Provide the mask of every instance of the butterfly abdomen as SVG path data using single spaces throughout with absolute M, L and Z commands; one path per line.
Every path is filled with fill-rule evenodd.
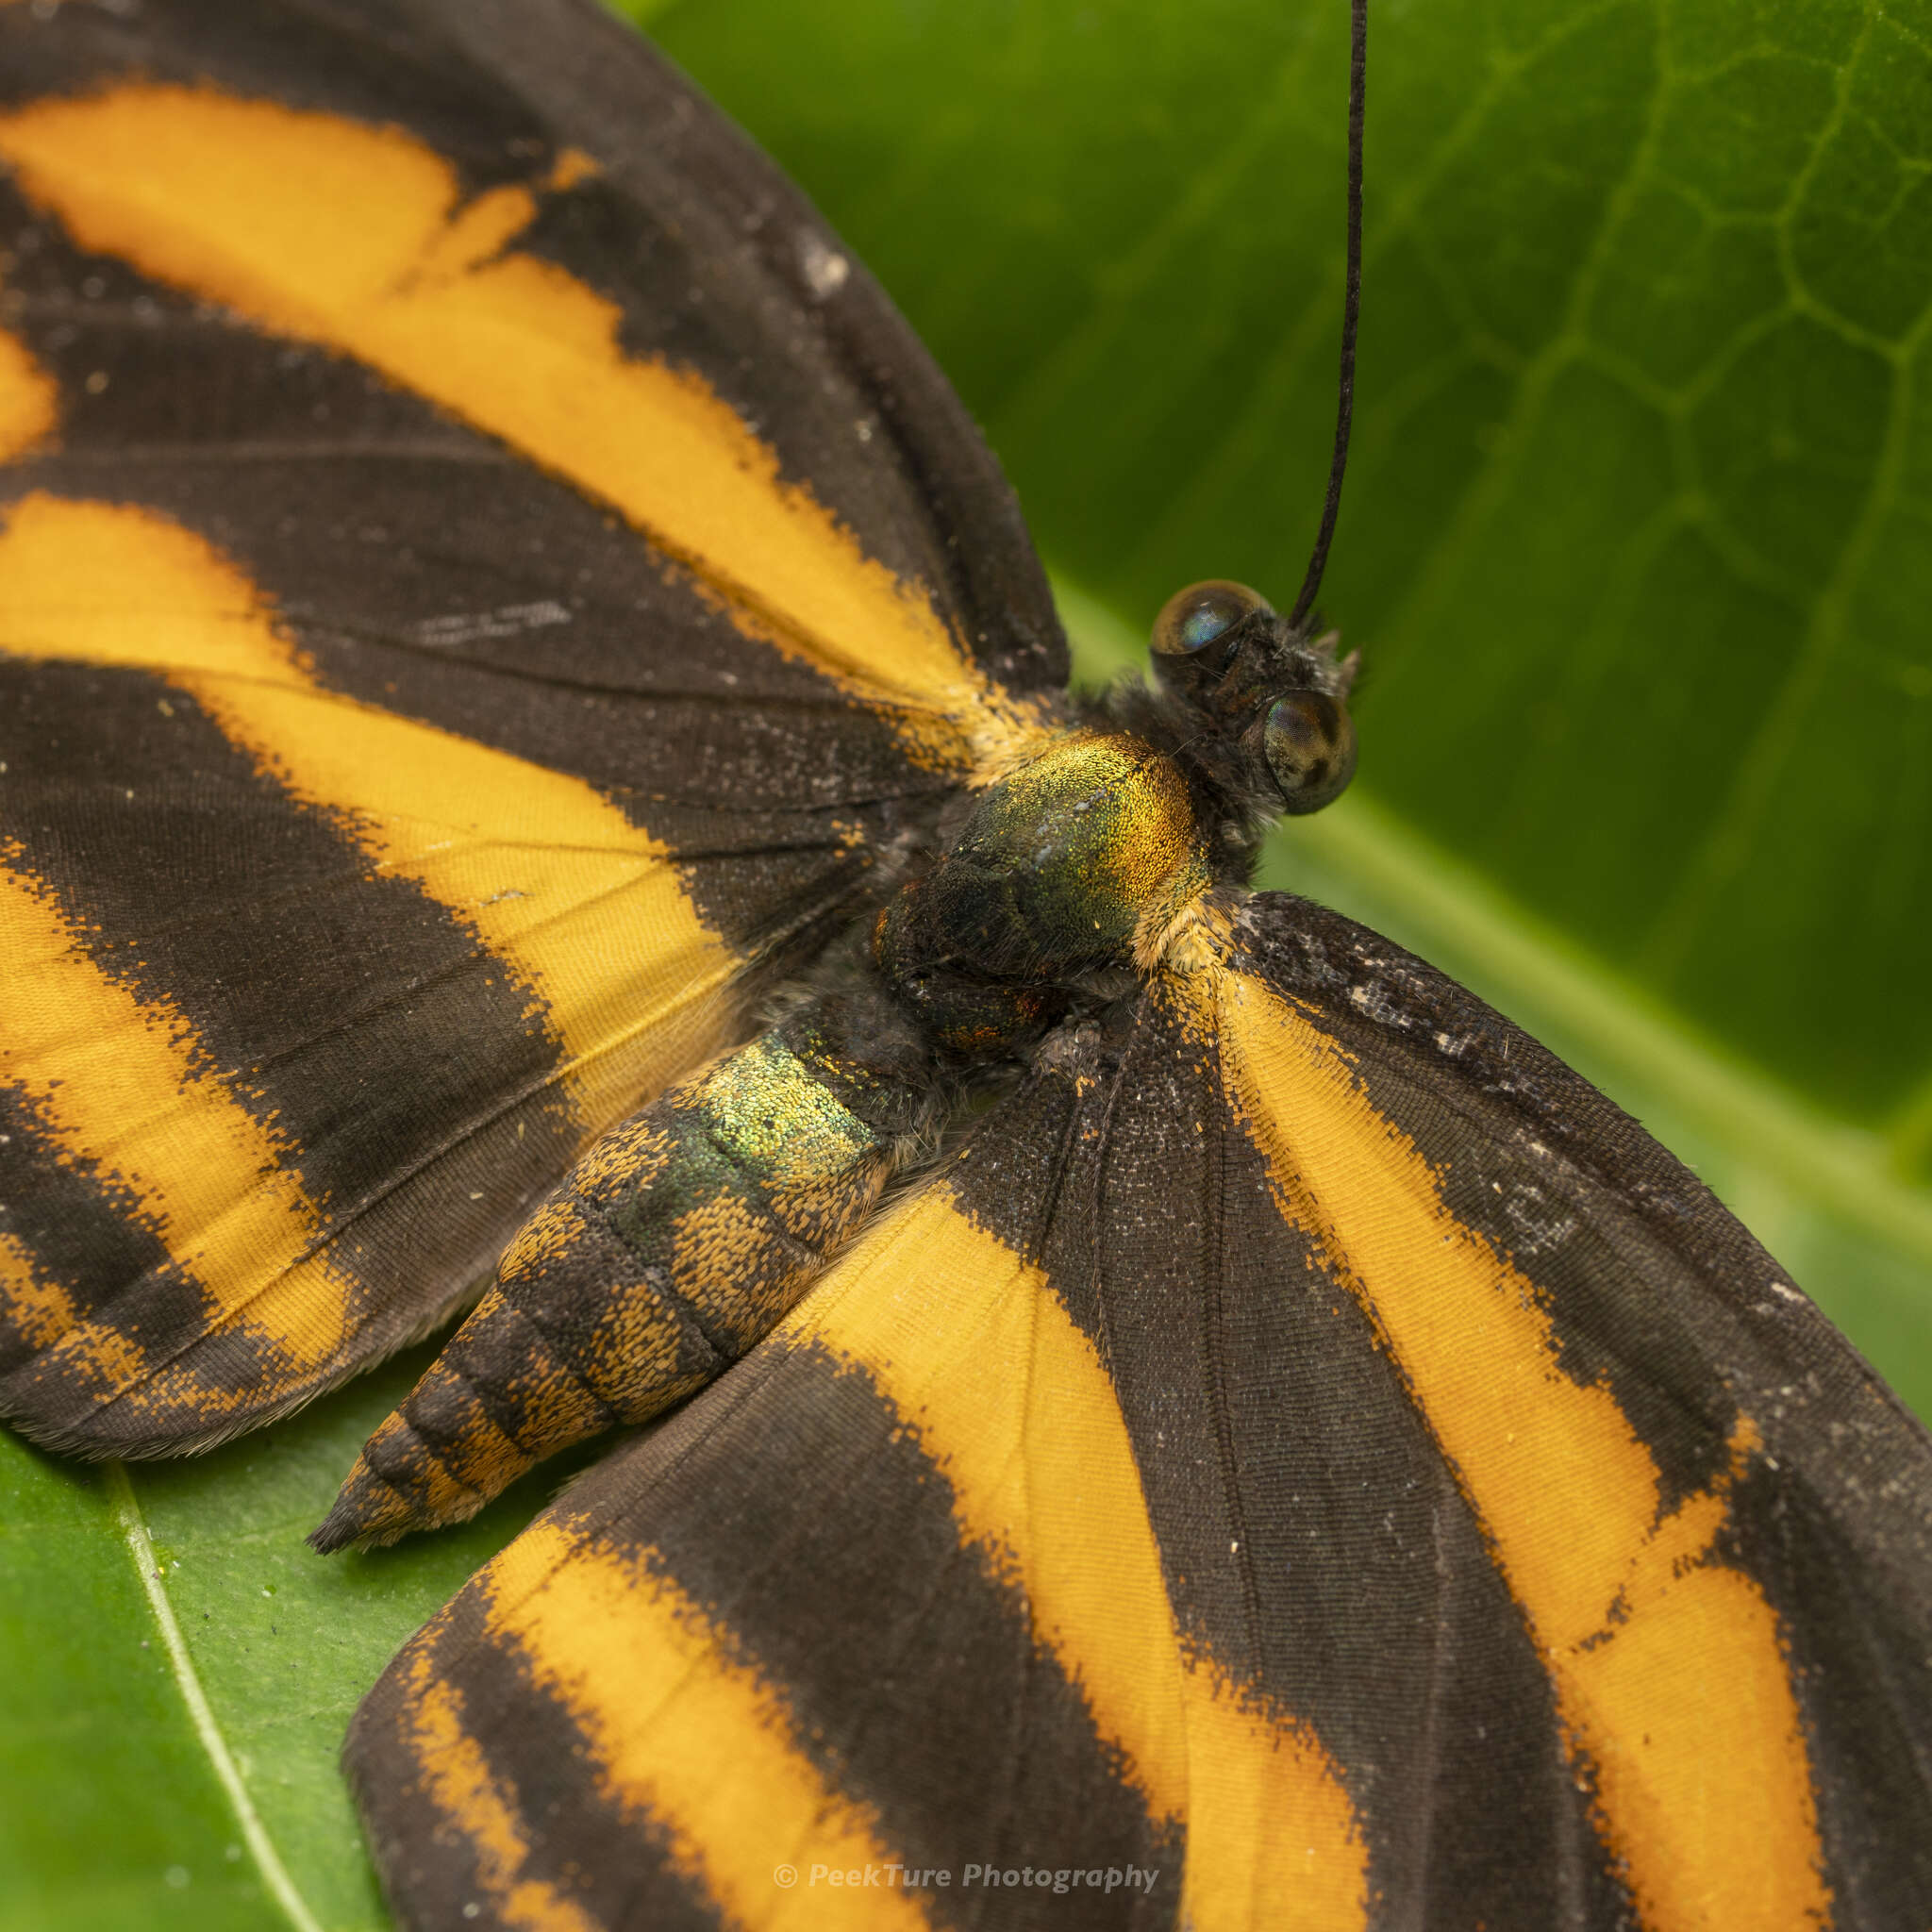
M 371 1438 L 315 1541 L 323 1549 L 384 1540 L 467 1517 L 542 1457 L 617 1424 L 641 1423 L 712 1379 L 766 1334 L 865 1217 L 891 1170 L 895 1145 L 922 1098 L 917 1075 L 874 1065 L 841 1048 L 836 1008 L 807 1010 L 666 1093 L 598 1142 L 509 1244 L 493 1285 L 410 1395 Z

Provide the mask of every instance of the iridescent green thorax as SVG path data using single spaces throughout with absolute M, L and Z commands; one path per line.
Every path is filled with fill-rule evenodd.
M 1128 964 L 1147 908 L 1169 897 L 1175 876 L 1199 871 L 1199 834 L 1187 783 L 1174 761 L 1133 735 L 1083 731 L 1066 737 L 988 790 L 932 870 L 903 891 L 881 918 L 874 945 L 875 963 L 890 988 L 941 1049 L 965 1058 L 996 1050 L 1059 1010 L 1069 981 L 1096 968 Z
M 1146 898 L 1189 857 L 1196 835 L 1186 785 L 1173 762 L 1129 736 L 1082 736 L 1062 742 L 990 790 L 937 876 L 948 883 L 955 917 L 948 933 L 964 946 L 991 947 L 970 957 L 998 971 L 1018 949 L 1037 967 L 1054 968 L 1118 955 L 1128 945 Z M 995 924 L 971 924 L 975 898 Z

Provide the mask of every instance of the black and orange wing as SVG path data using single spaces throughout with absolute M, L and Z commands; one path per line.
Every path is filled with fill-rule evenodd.
M 457 1900 L 489 1924 L 1304 1927 L 1898 1928 L 1932 1916 L 1932 1450 L 1923 1430 L 1702 1185 L 1603 1097 L 1457 985 L 1336 914 L 1272 894 L 1211 916 L 1121 1012 L 1061 1035 L 946 1167 L 841 1260 L 746 1364 L 568 1492 L 407 1648 L 358 1714 L 348 1758 L 391 1899 L 410 1925 L 440 1924 Z
M 417 0 L 375 10 L 341 0 L 158 0 L 137 8 L 0 7 L 0 1412 L 50 1445 L 130 1456 L 190 1448 L 283 1411 L 445 1313 L 590 1137 L 743 1028 L 748 1000 L 863 910 L 958 785 L 1004 761 L 1052 709 L 1066 658 L 1042 577 L 998 469 L 914 338 L 794 189 L 655 54 L 587 0 Z

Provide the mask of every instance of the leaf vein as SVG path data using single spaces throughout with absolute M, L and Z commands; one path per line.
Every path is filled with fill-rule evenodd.
M 128 1550 L 161 1636 L 175 1680 L 199 1741 L 234 1810 L 240 1830 L 270 1895 L 277 1902 L 297 1932 L 322 1932 L 322 1928 L 292 1882 L 253 1803 L 205 1692 L 168 1595 L 146 1524 L 125 1464 L 114 1460 L 105 1464 L 106 1486 L 119 1529 Z

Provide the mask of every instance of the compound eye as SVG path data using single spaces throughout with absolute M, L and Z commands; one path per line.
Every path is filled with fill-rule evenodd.
M 1152 631 L 1151 648 L 1158 655 L 1175 658 L 1192 656 L 1228 635 L 1244 618 L 1270 609 L 1265 600 L 1254 590 L 1230 580 L 1208 580 L 1188 587 L 1172 596 L 1161 609 Z
M 1346 787 L 1356 767 L 1357 744 L 1353 724 L 1344 704 L 1322 691 L 1302 691 L 1278 701 L 1270 711 L 1265 727 L 1264 748 L 1268 763 L 1282 795 L 1285 812 L 1297 815 L 1315 811 L 1331 803 Z

